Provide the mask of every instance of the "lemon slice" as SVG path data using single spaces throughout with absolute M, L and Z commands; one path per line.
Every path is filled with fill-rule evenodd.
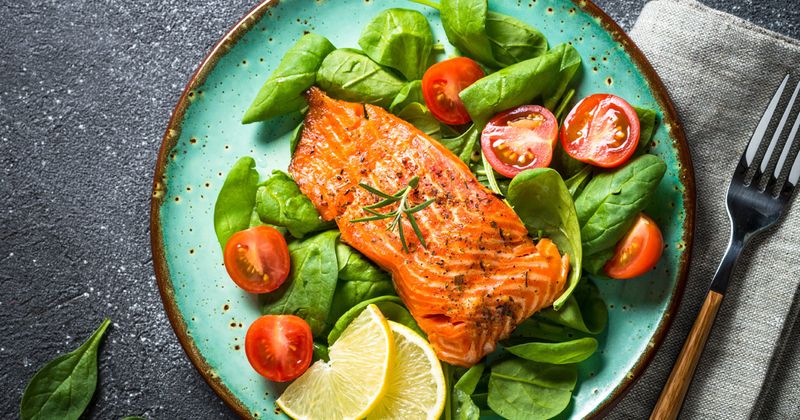
M 445 402 L 445 380 L 440 363 L 429 343 L 415 332 L 407 327 L 392 321 L 388 321 L 394 337 L 396 349 L 396 355 L 389 380 L 387 392 L 376 408 L 369 414 L 369 420 L 402 419 L 438 419 L 443 411 Z
M 301 376 L 290 385 L 276 402 L 287 415 L 297 420 L 350 419 L 362 419 L 375 408 L 386 392 L 391 368 L 394 364 L 395 346 L 392 332 L 386 319 L 374 304 L 370 304 L 359 316 L 355 318 L 329 350 L 330 362 L 317 361 Z

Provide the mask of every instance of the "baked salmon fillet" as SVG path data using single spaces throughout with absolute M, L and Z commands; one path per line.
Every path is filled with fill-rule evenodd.
M 441 360 L 455 365 L 470 366 L 495 349 L 497 342 L 507 337 L 518 324 L 539 310 L 550 306 L 564 288 L 569 268 L 567 255 L 562 256 L 550 240 L 542 239 L 535 243 L 518 217 L 510 207 L 481 185 L 465 164 L 438 142 L 408 123 L 378 107 L 333 100 L 316 87 L 307 92 L 309 107 L 302 134 L 289 168 L 301 191 L 309 197 L 325 220 L 336 220 L 342 239 L 391 274 L 396 290 Z M 364 183 L 391 194 L 403 189 L 414 176 L 419 176 L 419 186 L 409 194 L 409 207 L 433 198 L 433 204 L 414 214 L 426 244 L 421 244 L 405 216 L 402 220 L 408 252 L 403 248 L 397 229 L 386 230 L 391 219 L 355 223 L 350 221 L 369 216 L 362 208 L 382 200 L 357 184 Z M 380 210 L 388 213 L 398 207 L 396 203 Z

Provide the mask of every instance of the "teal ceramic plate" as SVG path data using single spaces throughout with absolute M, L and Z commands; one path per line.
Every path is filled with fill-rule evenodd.
M 208 383 L 240 416 L 254 418 L 278 418 L 273 401 L 280 389 L 253 372 L 242 349 L 246 328 L 260 314 L 255 298 L 236 287 L 227 277 L 213 227 L 213 204 L 228 170 L 241 155 L 255 156 L 260 174 L 287 167 L 289 159 L 289 133 L 297 122 L 291 118 L 279 118 L 262 124 L 240 125 L 241 117 L 259 88 L 285 52 L 306 30 L 323 34 L 339 47 L 355 47 L 362 27 L 379 11 L 392 7 L 416 8 L 428 16 L 439 42 L 445 41 L 437 11 L 402 0 L 286 0 L 262 2 L 237 24 L 211 51 L 189 82 L 171 118 L 156 165 L 151 214 L 152 245 L 156 273 L 165 308 L 184 350 Z M 661 119 L 653 152 L 665 159 L 669 168 L 650 213 L 664 230 L 667 249 L 658 268 L 645 277 L 634 281 L 598 281 L 609 310 L 609 324 L 596 355 L 580 365 L 580 379 L 572 402 L 563 415 L 575 419 L 599 414 L 611 407 L 646 367 L 666 333 L 682 293 L 689 261 L 694 217 L 694 185 L 690 158 L 682 129 L 661 82 L 635 45 L 611 19 L 589 1 L 549 0 L 502 1 L 490 1 L 491 9 L 525 20 L 545 34 L 551 45 L 570 41 L 584 58 L 577 97 L 599 92 L 615 93 L 636 105 L 658 110 Z

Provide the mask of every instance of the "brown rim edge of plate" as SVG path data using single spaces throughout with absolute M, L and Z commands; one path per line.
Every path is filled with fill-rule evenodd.
M 175 107 L 166 129 L 158 155 L 154 175 L 150 215 L 151 245 L 156 280 L 166 313 L 180 344 L 194 366 L 206 382 L 235 413 L 244 418 L 254 417 L 237 397 L 212 373 L 212 369 L 201 355 L 193 340 L 187 333 L 186 325 L 174 299 L 174 292 L 167 267 L 163 244 L 163 234 L 159 220 L 164 188 L 161 181 L 165 175 L 168 153 L 176 144 L 180 134 L 182 121 L 189 104 L 188 99 L 194 89 L 201 85 L 217 63 L 244 34 L 248 32 L 252 24 L 258 22 L 268 9 L 278 4 L 280 0 L 262 0 L 241 19 L 219 40 L 205 57 L 190 78 Z M 618 24 L 590 0 L 570 0 L 591 16 L 599 19 L 601 25 L 624 49 L 644 76 L 664 114 L 663 122 L 667 124 L 671 134 L 677 141 L 672 143 L 677 147 L 680 164 L 680 178 L 684 188 L 683 195 L 686 227 L 683 234 L 685 249 L 679 264 L 679 278 L 668 307 L 653 336 L 654 345 L 648 348 L 636 362 L 630 373 L 599 406 L 589 413 L 588 417 L 598 418 L 608 413 L 630 389 L 631 385 L 638 380 L 659 349 L 672 323 L 684 292 L 692 250 L 695 219 L 695 181 L 691 157 L 684 131 L 668 93 L 652 66 L 641 51 Z

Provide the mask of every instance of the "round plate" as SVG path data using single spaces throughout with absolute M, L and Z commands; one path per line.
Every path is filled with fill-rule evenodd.
M 213 206 L 228 169 L 240 156 L 253 156 L 263 177 L 273 169 L 286 169 L 289 161 L 289 136 L 298 119 L 286 117 L 244 126 L 239 121 L 256 93 L 286 51 L 306 30 L 320 33 L 340 47 L 356 47 L 361 28 L 379 11 L 392 7 L 414 8 L 426 13 L 438 42 L 446 43 L 437 11 L 402 0 L 288 0 L 262 2 L 232 28 L 200 65 L 183 92 L 167 128 L 156 165 L 151 212 L 152 246 L 156 275 L 166 312 L 186 353 L 208 383 L 233 410 L 245 418 L 282 418 L 273 403 L 282 388 L 263 379 L 250 368 L 242 347 L 247 326 L 260 314 L 256 299 L 235 286 L 227 276 L 213 226 Z M 650 361 L 666 333 L 683 291 L 691 248 L 694 217 L 694 184 L 690 156 L 680 123 L 661 82 L 635 45 L 610 18 L 589 1 L 550 0 L 490 1 L 491 9 L 524 20 L 544 33 L 551 46 L 570 41 L 584 58 L 576 98 L 599 92 L 614 93 L 635 105 L 658 110 L 660 120 L 653 151 L 667 162 L 668 170 L 649 212 L 662 227 L 667 247 L 659 267 L 643 278 L 631 281 L 597 281 L 609 310 L 609 323 L 595 355 L 579 365 L 579 379 L 572 402 L 561 417 L 578 418 L 596 415 L 611 408 Z

